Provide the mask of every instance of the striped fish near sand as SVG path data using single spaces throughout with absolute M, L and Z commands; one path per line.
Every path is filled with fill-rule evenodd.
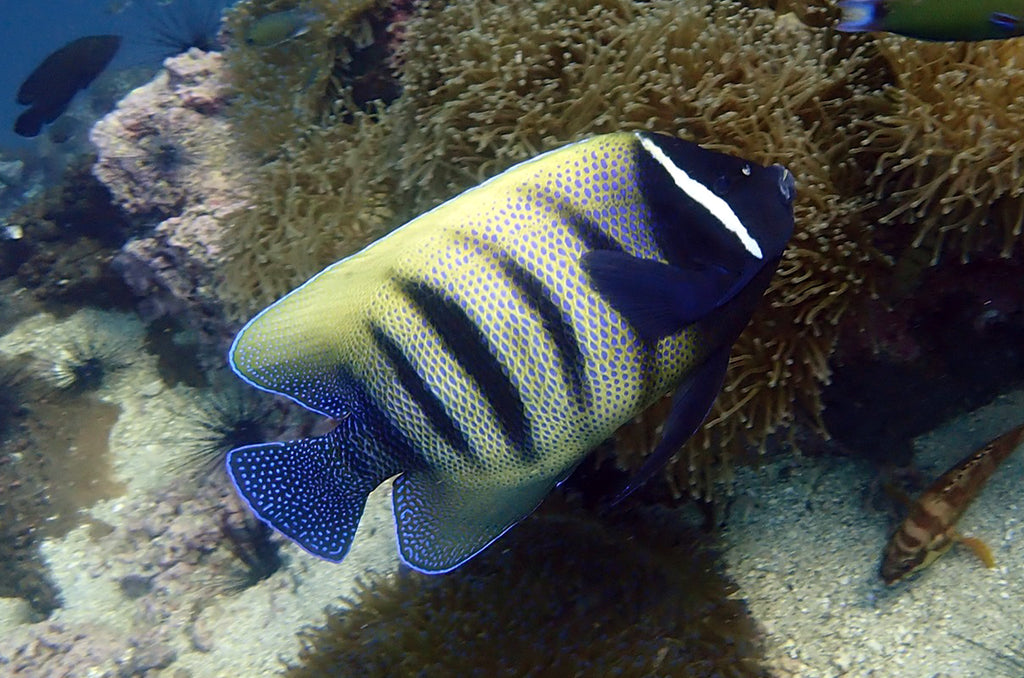
M 880 570 L 880 574 L 885 583 L 891 585 L 928 566 L 957 542 L 963 543 L 974 551 L 989 568 L 995 564 L 989 547 L 978 538 L 961 536 L 955 530 L 956 523 L 998 467 L 1024 440 L 1024 425 L 1020 425 L 995 439 L 945 472 L 914 502 L 908 515 L 895 532 L 888 543 Z

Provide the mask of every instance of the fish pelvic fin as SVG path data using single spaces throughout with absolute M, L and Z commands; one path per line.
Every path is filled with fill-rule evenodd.
M 287 442 L 276 442 L 245 446 L 231 450 L 227 457 L 227 471 L 239 494 L 258 518 L 286 536 L 311 554 L 335 562 L 341 561 L 349 551 L 369 493 L 390 475 L 385 469 L 352 462 L 361 451 L 353 449 L 356 438 L 345 437 L 343 426 L 323 436 Z
M 662 436 L 654 450 L 648 456 L 642 466 L 610 500 L 609 506 L 615 506 L 641 487 L 663 468 L 671 457 L 679 451 L 686 442 L 700 427 L 710 410 L 723 384 L 731 346 L 727 344 L 716 350 L 707 361 L 687 377 L 675 392 L 670 412 L 665 421 Z
M 397 532 L 398 548 L 401 559 L 412 568 L 428 574 L 441 574 L 457 568 L 495 541 L 506 531 L 533 511 L 561 478 L 547 477 L 506 485 L 480 484 L 468 485 L 457 480 L 438 476 L 426 471 L 414 471 L 399 476 L 394 483 L 393 506 Z

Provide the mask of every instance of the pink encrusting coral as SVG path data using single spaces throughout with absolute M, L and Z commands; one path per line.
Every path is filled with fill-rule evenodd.
M 148 318 L 171 315 L 209 336 L 225 335 L 220 307 L 213 290 L 228 213 L 236 212 L 244 199 L 230 136 L 231 132 L 225 110 L 228 89 L 222 76 L 222 55 L 194 50 L 165 60 L 165 69 L 151 82 L 135 90 L 92 129 L 91 138 L 99 153 L 92 172 L 111 192 L 117 205 L 141 219 L 154 216 L 164 219 L 154 229 L 127 242 L 114 262 L 131 289 L 143 299 L 140 310 Z
M 117 204 L 130 213 L 144 215 L 155 214 L 168 216 L 179 213 L 186 205 L 203 203 L 217 187 L 216 176 L 223 165 L 229 144 L 217 142 L 227 140 L 227 120 L 220 115 L 227 91 L 219 77 L 221 55 L 192 50 L 166 61 L 164 70 L 151 82 L 135 90 L 121 101 L 116 109 L 96 124 L 89 135 L 99 154 L 93 170 L 97 178 L 110 189 Z

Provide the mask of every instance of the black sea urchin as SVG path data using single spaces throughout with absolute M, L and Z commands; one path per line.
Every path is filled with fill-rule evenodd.
M 239 592 L 269 577 L 280 569 L 283 563 L 280 553 L 281 538 L 266 525 L 247 512 L 239 513 L 240 521 L 232 521 L 230 516 L 223 516 L 220 524 L 221 532 L 225 539 L 226 546 L 244 567 L 237 576 L 232 578 L 227 588 L 231 592 Z
M 159 51 L 161 58 L 167 58 L 194 48 L 204 51 L 219 51 L 222 47 L 218 39 L 222 12 L 228 4 L 228 0 L 178 0 L 162 1 L 152 0 L 147 7 L 149 35 L 147 42 Z
M 51 377 L 58 387 L 68 393 L 74 395 L 99 389 L 110 374 L 129 365 L 131 361 L 131 348 L 128 341 L 89 332 L 82 335 L 76 335 L 53 364 L 51 371 Z
M 198 431 L 181 439 L 186 449 L 176 463 L 177 466 L 198 477 L 204 477 L 224 468 L 224 459 L 228 451 L 236 447 L 262 442 L 268 438 L 268 424 L 275 419 L 273 409 L 266 399 L 257 397 L 235 386 L 217 386 L 203 400 L 200 411 L 187 415 L 198 424 Z
M 2 442 L 15 424 L 27 411 L 25 403 L 26 397 L 25 393 L 26 375 L 24 366 L 21 362 L 4 360 L 0 362 L 0 442 Z

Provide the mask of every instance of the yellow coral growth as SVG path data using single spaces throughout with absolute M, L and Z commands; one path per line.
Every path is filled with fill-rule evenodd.
M 868 153 L 879 153 L 874 175 L 874 194 L 884 222 L 911 224 L 915 230 L 914 247 L 929 246 L 935 264 L 943 254 L 954 254 L 965 260 L 977 252 L 991 248 L 1005 257 L 1020 245 L 1024 215 L 1024 41 L 1009 40 L 953 45 L 924 43 L 895 37 L 878 39 L 876 46 L 888 62 L 896 81 L 885 90 L 894 103 L 894 111 L 866 123 L 871 128 Z

